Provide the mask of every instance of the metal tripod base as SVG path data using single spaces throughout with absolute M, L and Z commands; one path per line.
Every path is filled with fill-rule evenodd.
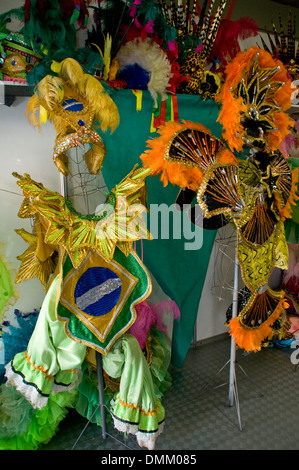
M 232 362 L 231 357 L 218 371 L 213 378 L 209 379 L 207 383 L 200 389 L 199 393 L 205 390 L 208 386 L 213 380 L 215 378 L 230 364 L 230 375 L 228 395 L 228 407 L 232 407 L 235 403 L 237 415 L 240 432 L 243 430 L 241 418 L 240 406 L 238 392 L 237 382 L 236 378 L 235 367 L 232 367 Z M 227 382 L 221 384 L 212 388 L 217 389 L 226 385 L 227 385 Z
M 108 437 L 112 438 L 120 444 L 129 449 L 134 450 L 129 446 L 124 443 L 111 434 L 107 433 L 106 420 L 106 410 L 109 412 L 105 404 L 104 395 L 104 383 L 102 363 L 102 357 L 100 353 L 96 351 L 97 376 L 99 393 L 99 404 L 94 411 L 92 415 L 84 427 L 74 444 L 71 450 L 74 450 L 76 446 L 97 412 L 100 408 L 101 417 L 101 421 L 102 437 L 104 440 Z
M 214 378 L 215 379 L 229 364 L 230 368 L 229 377 L 229 382 L 225 382 L 212 388 L 217 389 L 226 385 L 230 386 L 229 387 L 228 392 L 228 406 L 231 407 L 235 404 L 237 413 L 238 423 L 240 431 L 244 430 L 243 429 L 241 417 L 240 404 L 238 392 L 237 380 L 236 375 L 236 365 L 239 367 L 248 380 L 252 381 L 250 377 L 246 372 L 242 366 L 236 361 L 235 356 L 235 350 L 236 346 L 232 338 L 231 349 L 231 356 L 229 360 L 223 365 L 215 375 L 215 376 L 209 379 L 204 386 L 200 389 L 200 393 L 210 385 Z M 263 397 L 263 394 L 259 392 L 256 392 L 259 397 Z

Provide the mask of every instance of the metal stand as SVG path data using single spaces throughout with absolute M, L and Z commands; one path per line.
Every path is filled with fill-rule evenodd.
M 120 444 L 127 448 L 127 449 L 134 450 L 133 448 L 127 445 L 123 442 L 107 432 L 106 421 L 106 408 L 104 397 L 104 383 L 102 363 L 102 357 L 100 353 L 96 351 L 96 356 L 97 374 L 99 394 L 99 404 L 94 411 L 92 415 L 84 427 L 74 444 L 71 450 L 74 450 L 77 444 L 81 438 L 94 416 L 100 407 L 101 414 L 101 418 L 102 436 L 104 440 L 108 437 L 112 438 Z
M 236 344 L 233 337 L 231 336 L 230 358 L 224 365 L 216 374 L 217 377 L 224 369 L 228 364 L 230 365 L 229 374 L 228 406 L 232 407 L 235 403 L 239 427 L 240 431 L 242 431 L 242 425 L 240 407 L 237 384 L 236 373 Z M 237 317 L 238 313 L 238 287 L 239 264 L 237 258 L 237 253 L 235 253 L 234 270 L 234 280 L 233 297 L 232 318 Z M 237 364 L 248 379 L 249 377 L 241 366 Z M 201 392 L 210 383 L 211 379 L 202 387 Z M 224 383 L 214 388 L 219 388 L 227 383 Z
M 230 365 L 229 384 L 229 396 L 228 405 L 233 406 L 234 399 L 235 400 L 238 419 L 240 431 L 242 427 L 239 402 L 238 395 L 237 383 L 235 370 L 236 358 L 236 345 L 234 340 L 232 336 L 231 337 Z M 238 280 L 239 266 L 237 258 L 237 254 L 236 253 L 235 258 L 234 282 L 233 299 L 232 318 L 236 317 L 238 313 Z
M 97 376 L 98 380 L 99 395 L 99 399 L 101 415 L 102 435 L 103 439 L 106 439 L 107 435 L 106 426 L 106 414 L 104 398 L 104 382 L 103 375 L 102 362 L 102 358 L 100 353 L 96 351 Z

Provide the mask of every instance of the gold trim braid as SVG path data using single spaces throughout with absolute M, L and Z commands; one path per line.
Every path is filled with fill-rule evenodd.
M 153 416 L 158 413 L 159 407 L 159 403 L 157 403 L 157 405 L 155 409 L 149 410 L 147 413 L 139 404 L 137 405 L 131 404 L 124 401 L 119 397 L 118 398 L 120 404 L 126 408 L 135 409 L 133 410 L 139 411 L 142 415 L 147 416 Z
M 30 356 L 28 355 L 28 351 L 25 351 L 25 352 L 24 356 L 26 360 L 30 365 L 32 367 L 36 370 L 44 374 L 45 374 L 47 379 L 53 379 L 54 377 L 54 376 L 48 373 L 48 369 L 44 366 L 41 366 L 43 365 L 38 366 L 32 361 Z M 74 374 L 76 373 L 75 369 L 69 369 L 67 370 L 62 371 L 64 372 L 68 372 Z
M 38 366 L 34 363 L 36 362 L 32 362 L 30 356 L 28 355 L 28 351 L 26 351 L 24 356 L 26 360 L 30 365 L 32 367 L 36 370 L 44 374 L 45 374 L 47 379 L 53 379 L 54 377 L 54 376 L 48 373 L 48 369 L 47 369 L 43 366 L 42 365 Z

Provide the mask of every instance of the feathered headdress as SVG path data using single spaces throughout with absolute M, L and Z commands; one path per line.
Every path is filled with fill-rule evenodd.
M 31 124 L 40 128 L 40 124 L 49 119 L 54 125 L 57 134 L 54 151 L 54 161 L 58 168 L 64 175 L 68 175 L 66 150 L 84 144 L 93 145 L 84 157 L 90 173 L 97 174 L 101 169 L 105 153 L 105 147 L 95 128 L 99 127 L 102 131 L 115 130 L 119 123 L 119 116 L 117 107 L 100 82 L 94 77 L 85 73 L 79 63 L 73 59 L 65 59 L 60 65 L 57 76 L 48 75 L 38 84 L 34 95 L 29 101 L 27 107 L 27 116 Z M 39 113 L 39 120 L 36 114 Z
M 176 31 L 174 27 L 168 25 L 162 13 L 161 8 L 155 0 L 132 0 L 129 3 L 123 0 L 112 0 L 108 2 L 98 2 L 97 6 L 90 5 L 94 12 L 93 16 L 94 22 L 90 31 L 88 31 L 88 43 L 91 48 L 100 52 L 104 60 L 105 65 L 103 75 L 104 80 L 114 81 L 118 67 L 116 56 L 122 47 L 127 43 L 131 43 L 138 39 L 140 42 L 150 39 L 160 45 L 163 50 L 168 51 L 176 37 Z M 151 67 L 152 71 L 154 67 L 152 63 Z M 122 80 L 118 80 L 118 86 Z M 111 83 L 114 87 L 115 82 Z
M 126 43 L 119 51 L 116 57 L 119 67 L 118 76 L 123 77 L 125 73 L 126 81 L 130 80 L 133 82 L 130 88 L 137 89 L 148 89 L 152 96 L 156 106 L 158 95 L 164 101 L 168 95 L 166 93 L 172 76 L 171 65 L 166 54 L 160 47 L 160 46 L 149 38 L 143 39 L 137 38 L 134 40 Z M 136 66 L 138 66 L 140 73 L 136 73 Z M 147 79 L 142 79 L 145 72 Z
M 226 68 L 226 78 L 221 90 L 215 99 L 222 104 L 218 120 L 223 126 L 223 136 L 226 140 L 231 150 L 239 151 L 246 147 L 267 148 L 271 150 L 278 148 L 281 142 L 289 132 L 292 121 L 285 111 L 291 106 L 292 84 L 283 65 L 280 61 L 273 59 L 269 53 L 256 47 L 252 47 L 246 52 L 240 52 Z
M 296 19 L 290 10 L 288 14 L 287 29 L 287 34 L 285 31 L 281 16 L 279 14 L 279 32 L 274 22 L 272 22 L 274 41 L 268 32 L 267 34 L 269 42 L 268 46 L 261 35 L 260 38 L 263 48 L 273 56 L 280 60 L 294 79 L 298 77 L 299 71 L 299 44 L 296 50 Z

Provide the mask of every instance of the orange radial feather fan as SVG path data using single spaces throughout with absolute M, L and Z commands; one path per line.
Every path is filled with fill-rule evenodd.
M 192 190 L 196 191 L 202 181 L 204 174 L 212 163 L 216 163 L 216 158 L 221 161 L 235 162 L 235 158 L 231 152 L 225 148 L 222 142 L 211 134 L 210 130 L 201 124 L 188 121 L 183 121 L 183 123 L 169 122 L 157 130 L 160 136 L 148 141 L 148 147 L 140 157 L 144 167 L 151 169 L 154 176 L 160 174 L 160 178 L 165 187 L 169 182 L 182 188 L 186 187 Z

